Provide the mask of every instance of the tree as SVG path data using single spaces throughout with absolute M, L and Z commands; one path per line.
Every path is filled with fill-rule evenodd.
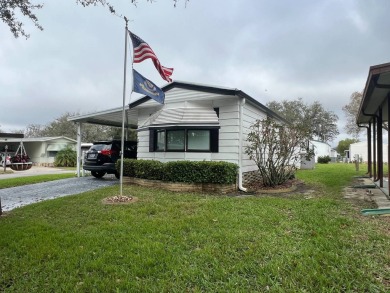
M 74 122 L 68 121 L 68 117 L 77 115 L 77 113 L 68 113 L 63 114 L 50 123 L 46 125 L 32 124 L 28 125 L 24 133 L 26 137 L 48 137 L 63 136 L 74 139 L 77 139 L 77 126 Z M 121 128 L 101 125 L 87 124 L 83 124 L 81 136 L 81 140 L 84 142 L 90 142 L 102 140 L 108 140 L 121 137 Z M 136 140 L 137 136 L 136 131 L 131 131 L 129 140 Z
M 308 139 L 306 130 L 297 125 L 283 125 L 268 117 L 262 120 L 257 120 L 252 126 L 247 138 L 248 144 L 245 149 L 246 154 L 248 154 L 250 159 L 254 160 L 259 170 L 263 185 L 269 187 L 273 187 L 284 183 L 293 176 L 297 168 L 296 166 L 301 159 L 301 150 L 306 148 Z M 313 151 L 308 150 L 305 158 L 309 159 L 314 155 Z
M 317 101 L 316 101 L 311 104 L 304 103 L 300 97 L 296 100 L 291 101 L 285 100 L 280 102 L 274 101 L 267 103 L 267 107 L 279 114 L 292 124 L 298 126 L 303 131 L 307 132 L 309 139 L 317 139 L 324 142 L 333 141 L 334 139 L 339 133 L 337 126 L 338 116 L 332 112 L 325 110 L 321 104 Z
M 349 138 L 339 141 L 338 146 L 336 148 L 337 152 L 341 155 L 344 155 L 345 150 L 349 150 L 349 148 L 350 144 L 354 143 L 359 142 L 359 140 L 355 138 Z
M 38 17 L 35 14 L 36 11 L 43 8 L 43 4 L 32 4 L 30 0 L 0 0 L 0 18 L 9 28 L 15 37 L 23 36 L 27 38 L 30 36 L 23 30 L 23 22 L 18 19 L 18 14 L 22 13 L 21 14 L 30 19 L 33 23 L 38 29 L 43 30 L 43 27 L 39 23 Z M 100 5 L 104 7 L 107 7 L 110 13 L 118 15 L 115 10 L 114 6 L 110 2 L 106 0 L 76 0 L 76 3 L 81 5 L 85 7 L 90 6 L 95 6 Z M 130 0 L 131 3 L 135 5 L 137 4 L 137 0 Z M 178 0 L 172 0 L 176 8 Z M 153 2 L 153 0 L 145 0 L 148 2 Z M 186 4 L 189 0 L 185 0 Z
M 362 93 L 358 92 L 353 92 L 350 97 L 349 103 L 342 108 L 346 116 L 347 120 L 346 124 L 344 128 L 348 134 L 352 135 L 353 138 L 358 139 L 360 134 L 363 130 L 360 126 L 359 128 L 356 122 L 361 102 L 362 98 Z
M 344 128 L 348 134 L 352 135 L 353 138 L 358 139 L 362 131 L 364 131 L 364 128 L 358 126 L 357 123 L 357 118 L 359 114 L 360 105 L 363 97 L 362 93 L 358 92 L 354 92 L 350 97 L 350 99 L 349 103 L 345 105 L 342 109 L 344 112 L 346 116 L 347 120 L 347 122 Z M 388 122 L 383 122 L 382 124 L 382 128 L 388 131 L 389 127 L 388 126 Z
M 39 137 L 44 135 L 42 135 L 44 128 L 44 126 L 39 124 L 29 124 L 26 128 L 24 132 L 25 137 Z

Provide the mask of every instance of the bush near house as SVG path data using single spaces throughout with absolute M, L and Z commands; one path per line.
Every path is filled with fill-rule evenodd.
M 165 163 L 152 160 L 144 160 L 124 159 L 123 170 L 123 175 L 125 176 L 145 179 L 169 181 L 174 182 L 199 183 L 233 184 L 236 182 L 238 167 L 236 164 L 225 162 L 195 161 L 177 161 Z M 119 159 L 116 166 L 119 173 L 120 170 L 120 161 Z
M 319 156 L 318 159 L 318 163 L 325 164 L 329 163 L 331 160 L 331 159 L 328 155 L 326 156 Z
M 75 167 L 77 162 L 77 153 L 71 147 L 67 146 L 66 148 L 58 152 L 55 158 L 54 165 L 56 167 Z

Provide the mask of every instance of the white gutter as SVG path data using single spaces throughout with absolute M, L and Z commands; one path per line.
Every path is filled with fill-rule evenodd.
M 244 99 L 243 97 L 240 102 L 239 109 L 239 155 L 239 179 L 238 186 L 239 190 L 246 192 L 248 188 L 244 188 L 242 184 L 243 184 L 242 164 L 242 160 L 243 150 L 242 152 L 243 146 L 243 141 L 242 143 L 243 137 L 243 107 L 246 101 L 245 97 Z

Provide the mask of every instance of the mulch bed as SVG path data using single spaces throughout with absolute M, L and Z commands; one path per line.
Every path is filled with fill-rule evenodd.
M 260 183 L 255 183 L 249 186 L 249 188 L 250 192 L 261 193 L 284 193 L 291 192 L 296 190 L 298 186 L 303 184 L 302 182 L 296 179 L 292 179 L 285 182 L 284 184 L 278 185 L 274 187 L 269 187 L 265 186 Z
M 134 203 L 138 201 L 138 199 L 137 197 L 129 196 L 113 196 L 103 199 L 102 202 L 104 204 L 114 205 L 123 204 L 129 204 Z

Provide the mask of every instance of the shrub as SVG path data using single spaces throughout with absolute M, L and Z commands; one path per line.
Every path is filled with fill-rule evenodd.
M 318 163 L 325 164 L 329 163 L 331 160 L 331 159 L 328 155 L 326 156 L 319 156 L 318 159 Z
M 66 147 L 66 148 L 59 151 L 55 157 L 54 166 L 59 167 L 75 167 L 77 163 L 77 153 L 69 146 Z
M 163 176 L 163 171 L 164 165 L 162 162 L 153 160 L 136 160 L 135 167 L 135 177 L 140 178 L 154 180 L 162 180 Z
M 175 182 L 198 183 L 208 183 L 233 184 L 236 182 L 238 167 L 236 164 L 226 162 L 194 161 L 177 161 L 164 163 L 152 160 L 141 160 L 125 159 L 123 172 L 124 176 L 155 180 L 161 180 Z M 119 159 L 116 166 L 119 173 L 120 163 Z

